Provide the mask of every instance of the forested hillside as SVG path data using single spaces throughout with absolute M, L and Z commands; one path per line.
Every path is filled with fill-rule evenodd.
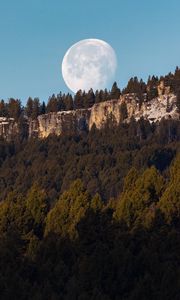
M 110 121 L 102 131 L 95 128 L 84 135 L 63 137 L 51 136 L 44 140 L 34 139 L 22 142 L 16 141 L 9 143 L 1 140 L 0 149 L 0 198 L 0 299 L 69 299 L 95 299 L 99 300 L 126 299 L 179 299 L 180 279 L 180 238 L 179 234 L 180 218 L 180 128 L 179 121 L 169 120 L 162 120 L 158 126 L 142 119 L 138 123 L 132 119 L 130 124 L 122 124 L 115 126 Z
M 133 116 L 129 122 L 116 124 L 111 117 L 101 130 L 93 126 L 90 131 L 62 136 L 50 135 L 45 139 L 31 138 L 27 139 L 20 135 L 10 142 L 1 138 L 0 143 L 0 299 L 51 300 L 141 300 L 148 299 L 179 300 L 180 280 L 180 121 L 169 118 L 156 123 L 140 118 L 137 122 Z M 20 102 L 12 99 L 7 103 L 1 101 L 0 108 L 1 116 L 13 117 L 21 122 L 22 113 L 33 119 L 40 113 L 55 111 L 51 103 L 58 103 L 56 98 L 50 99 L 47 105 L 39 103 L 39 99 L 29 99 L 26 107 L 22 107 Z M 146 84 L 136 78 L 130 80 L 125 90 L 121 92 L 115 83 L 107 98 L 116 99 L 122 93 L 136 93 L 140 101 L 150 101 L 156 94 L 161 78 L 151 77 Z M 179 89 L 180 71 L 177 67 L 175 73 L 164 77 L 163 81 L 177 96 L 177 108 L 179 108 L 180 93 Z M 102 91 L 95 94 L 91 91 L 85 96 L 86 101 L 82 103 L 82 98 L 76 98 L 74 105 L 80 104 L 89 107 L 98 100 Z
M 73 181 L 80 177 L 89 193 L 93 196 L 97 191 L 105 202 L 112 197 L 116 197 L 122 190 L 123 179 L 126 175 L 131 167 L 135 166 L 138 170 L 155 165 L 159 171 L 164 172 L 178 151 L 180 136 L 180 122 L 173 120 L 162 120 L 158 125 L 152 124 L 142 118 L 136 123 L 133 118 L 129 124 L 118 124 L 113 125 L 113 121 L 109 121 L 104 129 L 98 131 L 94 126 L 90 132 L 75 136 L 50 136 L 46 139 L 31 139 L 23 142 L 15 141 L 8 143 L 1 140 L 0 149 L 1 156 L 0 166 L 0 199 L 4 200 L 10 191 L 15 190 L 21 193 L 25 194 L 34 183 L 45 190 L 51 203 L 55 201 L 58 195 L 67 189 Z

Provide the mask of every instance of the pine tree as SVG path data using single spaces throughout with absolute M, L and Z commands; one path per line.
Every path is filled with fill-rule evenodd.
M 46 105 L 44 101 L 43 101 L 40 107 L 40 114 L 45 114 L 46 112 Z
M 68 110 L 73 110 L 73 100 L 72 96 L 68 93 L 65 100 L 65 106 L 66 104 L 65 110 L 70 111 Z
M 55 95 L 53 94 L 51 98 L 49 98 L 47 106 L 47 112 L 57 112 L 58 110 L 58 101 Z
M 91 88 L 85 96 L 84 105 L 85 108 L 89 108 L 93 106 L 95 102 L 95 97 L 94 93 L 92 89 Z
M 58 111 L 62 111 L 65 110 L 65 101 L 66 95 L 64 94 L 62 95 L 61 91 L 57 96 L 58 110 Z
M 75 109 L 79 109 L 83 107 L 83 95 L 82 90 L 81 90 L 77 91 L 77 92 L 74 98 L 74 103 Z
M 68 236 L 68 235 L 72 238 L 77 237 L 77 225 L 81 219 L 84 217 L 86 212 L 90 206 L 90 196 L 85 189 L 80 179 L 72 183 L 69 190 L 63 193 L 59 200 L 56 203 L 53 209 L 52 208 L 47 217 L 45 233 L 48 234 L 49 232 L 53 232 L 60 235 L 64 236 Z
M 110 94 L 107 90 L 106 88 L 104 91 L 104 101 L 110 100 Z
M 7 106 L 4 101 L 5 100 L 1 100 L 0 103 L 0 116 L 3 117 L 7 117 L 8 113 L 7 112 Z
M 151 212 L 153 213 L 153 208 L 160 198 L 164 185 L 164 180 L 155 167 L 150 167 L 152 168 L 147 169 L 143 174 L 138 177 L 138 173 L 135 169 L 131 169 L 126 178 L 125 179 L 125 187 L 123 192 L 119 200 L 115 214 L 116 218 L 124 220 L 128 226 L 132 225 L 137 222 L 137 223 L 141 222 L 146 226 L 149 218 L 148 214 Z
M 124 101 L 120 106 L 121 120 L 122 121 L 124 121 L 128 116 L 127 105 Z
M 20 116 L 22 111 L 21 108 L 21 101 L 17 99 L 17 100 L 13 98 L 11 98 L 9 99 L 8 108 L 8 113 L 9 117 L 15 118 L 14 119 L 17 121 Z
M 32 119 L 36 119 L 40 113 L 40 103 L 39 98 L 34 98 L 33 103 L 33 104 Z
M 100 103 L 101 102 L 100 95 L 98 90 L 96 90 L 95 95 L 95 103 Z
M 180 186 L 179 181 L 180 183 L 180 167 L 179 169 L 180 163 L 180 155 L 177 155 L 177 156 L 171 166 L 170 171 L 170 180 L 159 202 L 159 207 L 160 209 L 163 213 L 167 222 L 168 223 L 175 222 L 179 223 L 180 217 Z
M 158 90 L 157 88 L 159 80 L 158 77 L 152 76 L 152 79 L 150 76 L 147 83 L 147 98 L 149 101 L 158 96 Z
M 42 190 L 35 184 L 34 184 L 30 190 L 29 190 L 26 201 L 26 205 L 36 224 L 43 224 L 44 220 L 48 210 L 48 206 L 46 193 Z
M 33 100 L 30 96 L 27 101 L 27 102 L 25 110 L 28 117 L 28 118 L 32 117 L 33 107 Z
M 118 87 L 116 82 L 114 82 L 114 85 L 113 83 L 110 95 L 110 98 L 113 99 L 119 99 L 121 93 L 119 88 Z

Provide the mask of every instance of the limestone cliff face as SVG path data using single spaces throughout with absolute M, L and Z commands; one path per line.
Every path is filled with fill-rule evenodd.
M 165 93 L 161 93 L 157 98 L 155 98 L 148 102 L 146 100 L 140 107 L 138 99 L 135 94 L 130 94 L 122 96 L 118 100 L 114 100 L 108 101 L 102 103 L 96 104 L 92 107 L 89 122 L 89 129 L 91 129 L 94 123 L 98 129 L 102 128 L 107 121 L 107 120 L 112 118 L 118 125 L 122 121 L 122 117 L 120 108 L 122 103 L 125 102 L 127 107 L 128 118 L 123 122 L 129 122 L 132 116 L 138 121 L 142 117 L 149 120 L 151 122 L 157 122 L 164 118 L 170 118 L 178 120 L 179 119 L 179 115 L 177 111 L 176 102 L 176 95 L 168 93 L 166 89 Z
M 19 134 L 19 130 L 17 122 L 12 118 L 0 117 L 0 136 L 7 140 L 8 141 L 12 140 L 16 136 Z
M 170 86 L 165 86 L 165 85 L 164 81 L 160 81 L 160 83 L 157 88 L 158 90 L 158 95 L 160 98 L 164 96 L 162 95 L 164 95 L 168 96 L 170 93 Z
M 129 94 L 121 96 L 120 99 L 103 102 L 95 104 L 91 109 L 80 109 L 72 111 L 65 111 L 40 115 L 36 120 L 26 119 L 25 120 L 28 130 L 28 138 L 32 137 L 47 138 L 50 134 L 61 135 L 68 135 L 77 134 L 91 129 L 94 124 L 100 130 L 108 121 L 113 119 L 118 124 L 122 121 L 121 108 L 121 104 L 126 102 L 128 118 L 123 121 L 128 123 L 132 115 L 137 121 L 142 117 L 149 120 L 151 122 L 155 122 L 159 121 L 163 118 L 170 118 L 179 120 L 179 113 L 177 112 L 176 101 L 176 96 L 169 92 L 161 85 L 159 88 L 159 96 L 148 102 L 145 100 L 140 108 L 139 101 L 135 94 Z M 0 118 L 0 136 L 4 137 L 6 140 L 10 140 L 19 134 L 19 127 L 13 118 Z
M 39 116 L 38 120 L 30 122 L 29 131 L 29 136 L 37 136 L 41 138 L 45 138 L 50 134 L 63 135 L 63 134 L 67 135 L 70 134 L 83 132 L 85 130 L 90 130 L 94 124 L 98 129 L 103 128 L 107 121 L 113 119 L 118 125 L 122 120 L 121 110 L 120 108 L 122 103 L 125 102 L 127 107 L 128 118 L 123 122 L 128 122 L 132 116 L 137 120 L 138 120 L 142 117 L 152 122 L 160 121 L 162 117 L 167 118 L 179 119 L 179 115 L 177 112 L 176 101 L 176 97 L 172 94 L 165 94 L 158 97 L 149 102 L 144 102 L 141 107 L 139 106 L 138 99 L 135 94 L 128 94 L 130 95 L 121 96 L 120 99 L 103 102 L 95 104 L 91 109 L 83 109 L 71 111 L 67 111 L 55 113 L 51 113 Z
M 91 129 L 94 124 L 98 129 L 99 129 L 103 127 L 106 124 L 107 120 L 112 118 L 113 116 L 113 120 L 117 122 L 115 123 L 119 123 L 121 118 L 120 108 L 121 100 L 119 99 L 117 100 L 112 100 L 95 104 L 91 109 L 91 112 L 89 122 L 89 130 Z
M 91 111 L 90 109 L 79 109 L 79 110 L 59 112 L 40 115 L 37 120 L 30 120 L 29 127 L 29 137 L 33 136 L 37 136 L 40 138 L 45 138 L 51 134 L 60 135 L 68 135 L 76 133 L 76 134 L 89 129 L 88 125 L 89 123 L 89 119 Z
M 163 118 L 167 119 L 171 118 L 174 119 L 179 120 L 179 114 L 177 111 L 176 101 L 176 97 L 174 94 L 168 93 L 169 94 L 165 93 L 164 94 L 160 94 L 157 98 L 155 98 L 148 102 L 148 101 L 143 102 L 142 106 L 140 107 L 136 97 L 132 97 L 132 95 L 127 95 L 121 98 L 121 101 L 125 101 L 127 105 L 128 115 L 128 119 L 124 121 L 128 122 L 132 116 L 137 120 L 139 120 L 142 116 L 144 119 L 148 119 L 151 122 L 158 122 Z

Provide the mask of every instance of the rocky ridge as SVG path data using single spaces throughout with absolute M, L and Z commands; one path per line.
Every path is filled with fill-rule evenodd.
M 150 101 L 144 101 L 140 108 L 138 99 L 135 94 L 129 94 L 121 96 L 120 99 L 103 102 L 95 104 L 90 109 L 79 109 L 71 111 L 65 111 L 50 113 L 38 116 L 37 120 L 27 119 L 28 136 L 30 137 L 35 136 L 41 138 L 45 138 L 52 134 L 58 135 L 78 133 L 90 130 L 94 124 L 99 129 L 105 125 L 109 119 L 113 119 L 118 125 L 122 120 L 121 108 L 122 103 L 126 102 L 127 108 L 128 118 L 123 121 L 128 123 L 132 116 L 137 120 L 138 120 L 142 117 L 149 120 L 151 122 L 158 122 L 163 118 L 170 118 L 179 120 L 179 113 L 177 112 L 176 101 L 176 96 L 167 90 L 163 90 L 163 86 L 160 86 L 158 90 L 159 94 L 157 98 L 155 98 Z M 12 118 L 8 118 L 0 117 L 0 136 L 10 141 L 15 136 L 19 134 L 19 127 L 17 122 Z

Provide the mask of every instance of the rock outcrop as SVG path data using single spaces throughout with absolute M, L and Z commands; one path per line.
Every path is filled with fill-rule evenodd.
M 89 129 L 91 129 L 94 123 L 98 129 L 104 126 L 108 119 L 113 117 L 113 119 L 117 124 L 122 121 L 122 117 L 120 108 L 122 103 L 125 102 L 127 107 L 127 111 L 128 117 L 124 122 L 129 122 L 132 116 L 137 120 L 138 120 L 142 117 L 149 120 L 151 122 L 155 122 L 159 121 L 163 118 L 168 119 L 170 118 L 178 120 L 179 118 L 179 113 L 177 112 L 176 101 L 176 96 L 172 94 L 162 94 L 158 97 L 150 101 L 145 101 L 140 107 L 138 99 L 135 94 L 127 94 L 129 95 L 121 96 L 119 100 L 114 100 L 108 101 L 98 104 L 96 104 L 92 107 L 90 116 L 89 125 Z
M 144 119 L 148 119 L 151 122 L 157 122 L 161 120 L 163 118 L 168 119 L 170 118 L 178 120 L 179 118 L 179 114 L 177 111 L 176 100 L 176 96 L 172 94 L 166 95 L 165 94 L 155 98 L 148 102 L 143 102 L 143 103 L 141 107 L 139 107 L 139 105 L 136 101 L 132 100 L 131 102 L 127 102 L 128 116 L 129 120 L 132 116 L 137 120 L 139 120 L 142 116 Z
M 50 113 L 38 116 L 38 120 L 29 120 L 29 137 L 33 136 L 37 136 L 40 138 L 45 138 L 51 134 L 59 135 L 63 135 L 76 134 L 89 129 L 89 125 L 88 127 L 91 110 L 89 109 L 80 109 L 78 110 L 69 111 L 65 111 L 54 113 Z
M 0 117 L 0 137 L 2 137 L 6 140 L 9 141 L 13 139 L 19 134 L 19 127 L 17 122 L 15 122 L 14 118 L 12 118 Z
M 65 111 L 54 113 L 50 113 L 38 116 L 37 120 L 25 119 L 28 131 L 27 136 L 32 137 L 47 138 L 50 134 L 61 135 L 68 135 L 77 134 L 91 129 L 94 124 L 99 130 L 106 124 L 108 120 L 112 119 L 118 124 L 122 121 L 121 104 L 126 103 L 128 118 L 123 121 L 128 123 L 132 116 L 137 120 L 138 120 L 142 117 L 149 120 L 151 122 L 157 122 L 164 118 L 170 118 L 179 120 L 179 113 L 177 112 L 176 101 L 176 96 L 168 91 L 161 85 L 159 88 L 159 96 L 150 101 L 144 101 L 140 107 L 138 99 L 135 94 L 129 94 L 121 96 L 120 99 L 103 102 L 94 104 L 92 108 L 86 109 L 79 109 L 71 111 Z M 4 118 L 4 117 L 0 119 L 0 136 L 4 137 L 6 140 L 10 140 L 19 134 L 19 127 L 13 118 Z
M 108 101 L 95 104 L 91 109 L 91 111 L 88 126 L 89 130 L 91 129 L 94 124 L 98 129 L 99 129 L 103 127 L 107 122 L 108 120 L 113 118 L 113 119 L 117 124 L 120 122 L 121 118 L 120 106 L 122 102 L 121 98 L 117 100 L 110 100 Z

